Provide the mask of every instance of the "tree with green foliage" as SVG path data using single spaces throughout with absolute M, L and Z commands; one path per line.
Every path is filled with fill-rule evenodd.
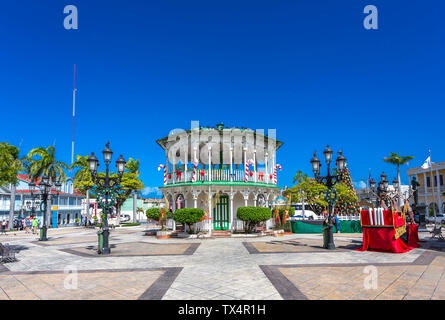
M 320 215 L 324 209 L 329 205 L 325 198 L 327 187 L 314 179 L 309 177 L 301 171 L 298 171 L 295 176 L 293 181 L 298 183 L 285 191 L 284 190 L 284 195 L 290 198 L 290 203 L 300 203 L 304 200 L 306 205 L 314 212 Z M 345 183 L 338 183 L 334 186 L 337 192 L 337 200 L 340 200 L 346 203 L 356 202 L 357 198 L 354 191 L 349 188 Z
M 11 186 L 11 191 L 8 229 L 11 230 L 13 226 L 15 206 L 16 191 L 16 187 L 19 181 L 17 175 L 22 171 L 24 167 L 22 159 L 19 158 L 19 149 L 15 146 L 11 145 L 6 142 L 0 144 L 0 186 Z
M 389 157 L 384 157 L 383 161 L 389 163 L 393 164 L 397 166 L 397 177 L 399 185 L 399 193 L 400 191 L 401 186 L 400 169 L 400 165 L 407 164 L 409 160 L 411 160 L 415 158 L 412 156 L 401 156 L 397 153 L 395 153 L 391 152 Z
M 255 227 L 258 223 L 268 221 L 271 217 L 271 209 L 266 207 L 238 207 L 237 212 L 237 218 L 244 222 L 244 229 L 246 233 L 251 233 Z
M 151 208 L 146 210 L 146 215 L 148 219 L 151 219 L 161 224 L 161 231 L 165 231 L 165 225 L 171 213 L 168 209 L 162 208 Z
M 69 170 L 69 166 L 63 162 L 56 159 L 55 152 L 56 151 L 54 146 L 50 146 L 46 148 L 40 147 L 32 149 L 28 154 L 26 160 L 28 162 L 27 166 L 28 170 L 28 176 L 33 182 L 37 182 L 40 177 L 44 175 L 48 176 L 51 182 L 59 181 L 62 183 L 66 181 L 66 175 L 65 170 Z M 50 225 L 51 211 L 51 200 L 49 197 L 48 201 L 47 212 L 47 224 Z
M 74 187 L 77 191 L 86 196 L 86 218 L 90 221 L 89 211 L 90 195 L 90 191 L 94 186 L 90 171 L 89 170 L 88 161 L 89 155 L 83 156 L 77 155 L 76 160 L 70 167 L 71 170 L 77 170 L 74 175 L 73 180 L 74 178 Z
M 284 190 L 284 196 L 290 199 L 290 203 L 300 203 L 304 200 L 306 205 L 313 211 L 317 213 L 322 213 L 323 208 L 327 206 L 324 195 L 327 189 L 327 187 L 322 184 L 318 183 L 314 178 L 309 178 L 307 174 L 305 174 L 301 171 L 298 171 L 293 179 L 297 184 L 288 189 Z
M 173 219 L 177 222 L 188 225 L 187 226 L 189 231 L 189 233 L 193 233 L 192 225 L 200 221 L 201 221 L 204 216 L 204 212 L 202 209 L 198 208 L 183 208 L 181 209 L 177 209 L 173 214 Z

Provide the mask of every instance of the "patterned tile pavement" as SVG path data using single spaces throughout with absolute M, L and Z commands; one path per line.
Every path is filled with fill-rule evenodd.
M 416 249 L 404 254 L 353 251 L 361 242 L 361 234 L 346 234 L 336 235 L 337 251 L 328 251 L 320 248 L 322 235 L 286 235 L 282 237 L 195 239 L 180 239 L 158 240 L 152 236 L 144 236 L 147 227 L 128 227 L 112 231 L 112 254 L 108 256 L 97 256 L 94 249 L 97 244 L 95 230 L 80 228 L 50 231 L 48 244 L 36 243 L 36 235 L 8 235 L 0 239 L 3 243 L 7 242 L 19 250 L 16 262 L 0 265 L 0 298 L 9 299 L 173 299 L 177 300 L 200 299 L 208 300 L 295 299 L 445 299 L 444 274 L 444 253 L 438 250 Z M 377 289 L 365 289 L 364 283 L 366 275 L 363 270 L 368 266 L 375 266 L 378 274 Z M 64 285 L 70 275 L 67 270 L 77 270 L 77 289 L 66 289 Z M 425 247 L 435 247 L 437 243 L 428 242 Z

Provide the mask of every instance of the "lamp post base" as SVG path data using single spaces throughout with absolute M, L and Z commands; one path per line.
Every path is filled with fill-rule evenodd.
M 44 226 L 40 229 L 40 236 L 39 241 L 46 241 L 48 240 L 47 235 L 47 228 L 48 227 Z

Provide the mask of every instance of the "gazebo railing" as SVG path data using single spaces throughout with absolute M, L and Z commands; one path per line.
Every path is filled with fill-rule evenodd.
M 230 174 L 230 169 L 212 169 L 210 178 L 210 171 L 207 169 L 198 169 L 195 178 L 197 182 L 201 181 L 213 181 L 217 182 L 222 181 L 226 182 L 230 181 L 239 182 L 245 182 L 245 170 L 235 169 Z M 171 184 L 188 182 L 192 182 L 193 172 L 191 169 L 186 171 L 182 171 L 170 172 L 167 177 L 167 184 Z M 259 171 L 249 171 L 247 178 L 247 182 L 253 182 L 274 184 L 274 179 L 266 176 L 265 172 Z

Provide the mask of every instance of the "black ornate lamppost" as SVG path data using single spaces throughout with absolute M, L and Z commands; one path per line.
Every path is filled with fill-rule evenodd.
M 89 156 L 88 160 L 89 170 L 92 176 L 93 182 L 96 186 L 97 201 L 99 206 L 103 212 L 101 230 L 98 234 L 99 238 L 99 245 L 98 252 L 101 254 L 110 254 L 109 239 L 108 216 L 111 212 L 112 208 L 116 205 L 116 197 L 117 195 L 115 189 L 120 185 L 126 162 L 122 155 L 116 161 L 117 177 L 110 177 L 109 170 L 109 165 L 111 162 L 113 152 L 109 147 L 109 142 L 107 142 L 106 147 L 102 152 L 106 166 L 105 176 L 97 176 L 97 169 L 99 165 L 99 160 L 95 157 L 94 152 Z M 103 240 L 101 243 L 101 236 Z
M 332 214 L 332 210 L 337 200 L 337 193 L 334 187 L 335 184 L 340 181 L 340 176 L 343 172 L 345 168 L 346 158 L 342 154 L 341 150 L 337 153 L 339 154 L 336 160 L 337 170 L 337 175 L 331 175 L 330 170 L 330 165 L 332 158 L 333 151 L 327 146 L 323 152 L 327 166 L 327 176 L 320 176 L 320 166 L 321 168 L 320 160 L 316 156 L 316 151 L 314 151 L 314 157 L 310 160 L 314 174 L 317 182 L 323 184 L 327 187 L 326 195 L 326 199 L 329 206 L 328 221 L 327 225 L 328 231 L 327 240 L 324 233 L 324 247 L 331 250 L 335 249 L 333 233 Z
M 40 236 L 39 241 L 47 241 L 47 214 L 48 202 L 51 198 L 51 191 L 53 187 L 56 192 L 56 196 L 60 194 L 62 184 L 58 181 L 52 183 L 51 179 L 47 175 L 43 175 L 38 185 L 40 192 L 40 197 L 41 201 L 40 206 L 40 210 L 42 213 L 43 218 L 42 227 L 40 232 Z M 30 182 L 28 185 L 30 191 L 32 202 L 39 196 L 34 193 L 36 187 L 36 183 Z M 34 214 L 35 210 L 34 204 L 31 205 L 32 214 Z

